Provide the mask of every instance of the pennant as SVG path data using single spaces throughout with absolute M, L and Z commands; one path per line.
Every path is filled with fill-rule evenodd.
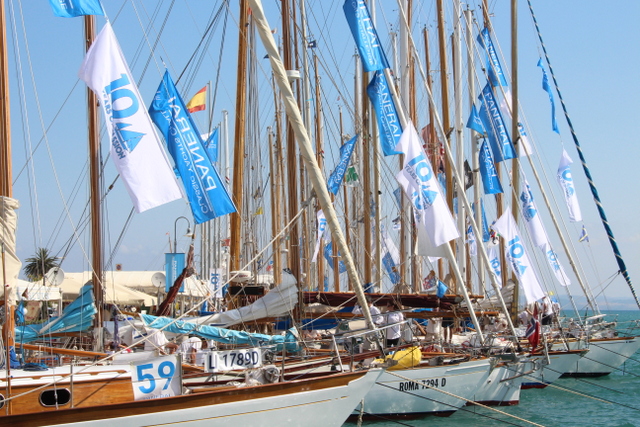
M 198 111 L 202 111 L 206 109 L 206 98 L 207 86 L 205 86 L 196 93 L 189 101 L 186 105 L 187 110 L 191 113 Z
M 535 246 L 541 247 L 548 244 L 548 238 L 545 231 L 539 214 L 535 205 L 533 195 L 526 180 L 523 180 L 522 185 L 522 189 L 520 195 L 522 215 L 525 221 L 529 233 Z
M 337 194 L 341 183 L 347 170 L 350 159 L 355 147 L 358 136 L 357 135 L 340 147 L 340 159 L 337 166 L 331 174 L 328 180 L 328 190 L 335 195 Z
M 499 105 L 496 100 L 490 85 L 487 82 L 480 96 L 481 102 L 480 117 L 487 134 L 495 162 L 498 163 L 508 159 L 516 158 L 515 150 L 503 119 Z
M 360 181 L 355 167 L 356 166 L 352 166 L 348 168 L 345 176 L 346 176 L 345 180 L 348 185 L 353 186 Z
M 165 137 L 168 150 L 174 160 L 177 171 L 182 180 L 193 215 L 195 223 L 199 224 L 223 215 L 237 211 L 217 171 L 212 164 L 207 155 L 197 128 L 176 88 L 167 70 L 164 75 L 149 110 L 152 119 Z
M 312 40 L 308 42 L 307 47 L 313 49 L 313 48 L 317 48 L 317 42 L 316 40 Z
M 521 149 L 519 151 L 519 155 L 527 156 L 533 153 L 532 145 L 529 141 L 528 136 L 524 127 L 522 123 L 518 122 L 518 128 L 521 145 Z
M 208 137 L 204 143 L 205 149 L 211 163 L 215 163 L 218 161 L 219 153 L 219 128 L 215 128 Z
M 367 92 L 375 111 L 378 123 L 381 147 L 385 156 L 399 154 L 396 148 L 402 134 L 402 130 L 396 107 L 389 89 L 387 80 L 385 76 L 381 71 L 376 71 L 373 77 L 367 88 Z
M 537 66 L 541 68 L 543 75 L 542 84 L 542 88 L 548 93 L 551 105 L 551 109 L 552 129 L 555 132 L 559 134 L 558 123 L 557 125 L 555 110 L 555 105 L 553 93 L 549 83 L 548 77 L 541 58 L 540 58 L 537 64 Z
M 107 129 L 111 143 L 111 156 L 138 213 L 181 198 L 182 194 L 161 143 L 155 131 L 131 73 L 122 53 L 110 23 L 107 22 L 88 51 L 79 71 L 79 76 L 96 94 L 102 105 Z
M 540 323 L 538 319 L 538 310 L 536 304 L 533 314 L 530 319 L 526 330 L 525 335 L 531 346 L 531 351 L 535 350 L 538 346 L 540 339 L 541 331 L 541 327 Z
M 557 173 L 557 179 L 563 191 L 565 199 L 569 212 L 569 217 L 572 222 L 578 222 L 582 220 L 581 212 L 571 173 L 570 167 L 572 160 L 564 149 L 562 155 Z
M 483 125 L 480 117 L 474 104 L 473 103 L 471 112 L 467 122 L 466 127 L 475 131 L 482 135 L 485 134 L 485 129 Z
M 501 278 L 501 264 L 499 256 L 496 245 L 490 247 L 488 251 L 488 255 L 489 263 L 491 267 L 491 271 L 494 275 L 498 284 L 502 285 Z
M 322 241 L 326 232 L 327 226 L 327 221 L 324 214 L 322 210 L 317 211 L 317 222 L 318 226 L 317 231 L 317 237 L 315 249 L 312 259 L 312 262 L 317 262 L 317 256 L 319 252 Z
M 400 259 L 398 250 L 393 241 L 389 236 L 386 230 L 382 226 L 381 231 L 382 240 L 381 238 L 383 255 L 382 260 L 383 266 L 393 284 L 397 284 L 400 283 L 400 276 L 397 267 Z
M 401 184 L 413 207 L 417 225 L 424 228 L 430 240 L 436 247 L 460 236 L 450 211 L 442 194 L 439 183 L 427 158 L 415 128 L 410 122 L 402 135 L 398 147 L 405 155 L 403 168 L 396 176 L 396 180 Z
M 368 72 L 381 70 L 389 67 L 388 62 L 372 20 L 365 0 L 346 0 L 343 6 L 343 10 L 353 37 L 357 46 L 364 70 Z
M 567 286 L 571 284 L 570 280 L 566 274 L 555 252 L 551 247 L 550 242 L 541 247 L 550 266 L 559 283 L 563 286 Z
M 480 174 L 482 179 L 484 191 L 485 194 L 495 194 L 504 193 L 497 173 L 492 154 L 485 139 L 481 145 L 479 153 L 479 164 Z
M 507 260 L 524 291 L 525 297 L 527 304 L 532 303 L 542 298 L 545 294 L 540 285 L 527 255 L 523 241 L 521 241 L 516 223 L 510 211 L 506 210 L 504 214 L 496 221 L 493 227 L 505 240 L 505 251 Z
M 325 244 L 324 253 L 325 258 L 327 261 L 329 266 L 333 269 L 335 269 L 334 264 L 334 260 L 332 246 L 332 242 L 329 242 L 326 246 Z M 343 273 L 347 271 L 345 264 L 341 261 L 339 261 L 338 264 L 338 269 L 339 273 Z M 338 251 L 338 255 L 337 258 L 340 258 L 340 255 Z
M 582 227 L 581 233 L 579 237 L 579 242 L 589 242 L 589 237 L 586 229 L 584 225 Z
M 100 15 L 104 16 L 104 11 L 99 0 L 48 0 L 55 16 L 69 18 L 87 15 Z
M 478 36 L 477 39 L 480 44 L 485 50 L 487 54 L 486 67 L 490 81 L 493 87 L 502 86 L 508 86 L 501 64 L 491 38 L 488 28 L 485 27 Z
M 255 214 L 256 215 L 263 215 L 264 213 L 264 208 L 261 206 L 259 206 L 256 211 Z

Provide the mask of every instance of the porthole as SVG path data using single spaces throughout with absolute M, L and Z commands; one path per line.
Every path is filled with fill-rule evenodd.
M 4 395 L 0 394 L 0 409 L 4 408 L 5 404 L 5 399 Z
M 71 394 L 68 389 L 52 389 L 43 391 L 40 395 L 40 403 L 42 406 L 49 407 L 55 406 L 66 405 L 70 403 Z

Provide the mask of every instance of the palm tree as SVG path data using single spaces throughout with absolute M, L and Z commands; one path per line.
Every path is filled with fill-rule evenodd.
M 44 276 L 51 268 L 59 266 L 59 258 L 51 255 L 48 249 L 44 248 L 38 248 L 34 256 L 25 260 L 26 264 L 23 269 L 23 271 L 28 278 L 32 281 L 36 281 L 42 279 Z

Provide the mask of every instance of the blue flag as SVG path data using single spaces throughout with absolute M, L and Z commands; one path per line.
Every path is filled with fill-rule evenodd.
M 367 92 L 369 96 L 377 117 L 381 144 L 385 156 L 397 154 L 402 154 L 395 150 L 403 131 L 400 122 L 396 107 L 391 95 L 385 75 L 380 71 L 376 71 L 370 83 L 367 88 Z
M 485 134 L 485 129 L 479 116 L 476 107 L 473 103 L 471 112 L 466 125 L 466 127 L 476 131 L 481 134 Z
M 496 100 L 490 85 L 487 83 L 480 96 L 482 102 L 480 110 L 480 116 L 487 134 L 495 162 L 498 163 L 508 159 L 512 159 L 516 157 L 515 150 L 503 119 L 500 109 L 499 104 Z
M 494 46 L 488 29 L 485 26 L 477 38 L 478 41 L 485 50 L 487 54 L 486 67 L 490 81 L 493 87 L 502 86 L 508 86 L 501 64 Z
M 340 160 L 334 171 L 331 174 L 328 180 L 328 188 L 331 193 L 337 194 L 349 164 L 350 159 L 355 147 L 358 136 L 357 135 L 340 147 Z
M 69 18 L 87 15 L 104 15 L 104 12 L 99 0 L 49 0 L 52 9 L 55 16 Z
M 204 144 L 206 151 L 211 163 L 214 163 L 218 161 L 219 151 L 219 128 L 215 128 L 213 132 L 208 137 Z
M 176 165 L 177 173 L 182 179 L 194 218 L 195 223 L 199 224 L 223 215 L 237 211 L 217 172 L 206 154 L 200 134 L 174 84 L 168 72 L 164 76 L 149 110 L 150 116 L 165 138 L 168 150 Z
M 479 166 L 485 194 L 494 194 L 503 193 L 503 189 L 499 180 L 492 156 L 490 149 L 488 148 L 486 140 L 482 144 L 479 153 Z
M 333 270 L 334 268 L 334 259 L 333 255 L 332 242 L 330 242 L 325 246 L 324 251 L 324 255 L 329 265 Z M 347 271 L 345 264 L 341 261 L 339 261 L 338 265 L 339 273 L 343 273 Z M 339 251 L 338 253 L 338 258 L 339 256 Z
M 448 287 L 442 281 L 438 280 L 436 297 L 440 298 L 444 297 L 446 292 L 448 289 Z
M 367 5 L 364 0 L 346 0 L 343 6 L 344 13 L 358 49 L 365 72 L 381 70 L 389 67 L 387 59 L 372 21 Z
M 554 98 L 552 90 L 550 86 L 547 74 L 541 59 L 538 60 L 537 66 L 541 68 L 543 75 L 542 88 L 548 93 L 551 105 L 552 125 L 552 130 L 559 134 L 559 130 L 556 119 Z

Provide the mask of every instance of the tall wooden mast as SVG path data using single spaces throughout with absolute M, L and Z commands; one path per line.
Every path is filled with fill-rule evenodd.
M 237 210 L 230 215 L 231 228 L 230 233 L 230 271 L 236 271 L 240 269 L 240 257 L 242 222 L 242 212 L 244 177 L 245 131 L 247 64 L 248 10 L 247 0 L 240 0 L 240 16 L 239 31 L 237 75 L 235 121 L 232 196 Z

